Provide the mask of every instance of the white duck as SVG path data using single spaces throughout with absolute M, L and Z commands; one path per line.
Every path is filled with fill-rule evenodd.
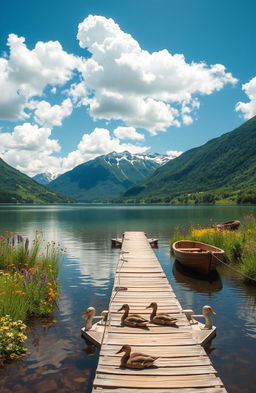
M 195 315 L 193 311 L 191 310 L 184 310 L 189 320 L 193 319 L 194 318 L 201 317 L 205 319 L 205 325 L 203 329 L 209 329 L 209 330 L 213 328 L 213 323 L 212 318 L 208 315 L 211 314 L 217 314 L 213 310 L 209 305 L 206 305 L 202 307 L 202 314 L 200 315 Z
M 86 311 L 82 316 L 82 318 L 84 318 L 88 317 L 86 321 L 85 320 L 85 325 L 84 330 L 88 330 L 92 329 L 93 323 L 93 319 L 103 319 L 104 322 L 106 320 L 108 315 L 108 311 L 103 311 L 101 314 L 101 316 L 95 316 L 96 312 L 95 308 L 93 307 L 88 307 Z

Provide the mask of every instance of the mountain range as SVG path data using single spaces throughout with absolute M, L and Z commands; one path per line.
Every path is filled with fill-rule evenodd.
M 108 202 L 169 203 L 173 204 L 194 203 L 256 203 L 256 116 L 255 116 L 234 130 L 210 141 L 199 147 L 191 149 L 171 161 L 169 156 L 154 154 L 135 155 L 128 152 L 119 153 L 113 152 L 84 163 L 50 181 L 46 188 L 24 174 L 13 168 L 0 159 L 0 202 L 19 203 L 67 203 L 75 200 L 83 202 Z M 38 176 L 39 181 L 48 181 L 55 174 L 50 173 Z M 68 195 L 68 197 L 62 196 L 59 192 Z
M 41 173 L 34 176 L 33 175 L 33 180 L 40 184 L 45 185 L 49 184 L 52 180 L 55 180 L 58 176 L 58 174 L 53 172 L 47 171 L 48 172 Z
M 0 158 L 0 203 L 67 203 L 74 202 L 74 199 L 57 193 L 50 190 L 42 185 L 40 185 L 35 181 L 28 176 L 12 167 L 5 162 Z
M 169 161 L 170 157 L 165 155 L 155 154 L 132 154 L 127 151 L 120 153 L 113 152 L 106 155 L 99 156 L 94 159 L 84 163 L 65 173 L 59 176 L 47 185 L 50 189 L 70 196 L 81 202 L 87 202 L 108 201 L 125 192 L 128 188 L 144 179 L 155 171 L 155 169 Z
M 213 202 L 216 200 L 243 203 L 256 203 L 256 116 L 255 116 L 234 130 L 209 141 L 204 145 L 187 151 L 175 159 L 158 168 L 152 175 L 140 183 L 127 190 L 124 195 L 124 200 L 151 202 L 170 202 L 175 203 L 193 201 L 197 203 L 208 202 Z

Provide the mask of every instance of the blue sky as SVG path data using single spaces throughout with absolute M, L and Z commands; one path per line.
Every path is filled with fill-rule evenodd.
M 204 143 L 209 140 L 233 129 L 256 114 L 256 95 L 255 6 L 254 1 L 196 1 L 174 0 L 73 1 L 57 0 L 47 1 L 1 1 L 0 24 L 1 28 L 0 43 L 0 87 L 2 94 L 0 101 L 0 155 L 6 162 L 30 175 L 48 170 L 63 172 L 98 155 L 114 151 L 128 150 L 139 153 L 150 151 L 173 155 Z M 80 32 L 77 38 L 79 24 Z

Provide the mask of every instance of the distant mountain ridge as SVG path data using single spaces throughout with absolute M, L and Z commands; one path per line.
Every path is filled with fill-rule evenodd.
M 159 154 L 132 154 L 126 151 L 121 153 L 112 152 L 106 155 L 99 156 L 94 159 L 84 163 L 61 175 L 56 179 L 49 183 L 48 187 L 53 190 L 69 195 L 82 202 L 102 201 L 106 201 L 119 195 L 127 190 L 131 186 L 141 181 L 156 170 L 155 169 L 167 162 L 170 158 L 167 156 Z
M 52 191 L 42 185 L 40 185 L 28 176 L 12 167 L 5 162 L 0 158 L 0 203 L 67 203 L 74 202 L 73 198 L 67 197 Z
M 185 152 L 180 156 L 160 167 L 150 176 L 145 180 L 126 191 L 124 195 L 124 199 L 131 199 L 142 200 L 150 202 L 173 201 L 174 203 L 179 195 L 186 194 L 189 199 L 191 193 L 197 193 L 210 192 L 215 193 L 217 198 L 223 198 L 230 197 L 242 202 L 251 201 L 244 194 L 255 194 L 254 198 L 256 199 L 256 115 L 236 129 L 210 141 L 200 147 L 194 148 Z
M 36 174 L 38 175 L 33 176 L 33 180 L 34 180 L 38 183 L 46 186 L 48 184 L 52 181 L 56 179 L 59 175 L 56 173 L 51 172 L 47 171 L 47 172 Z

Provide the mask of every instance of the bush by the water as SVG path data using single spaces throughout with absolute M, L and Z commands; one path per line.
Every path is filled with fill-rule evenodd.
M 28 338 L 24 333 L 26 329 L 26 326 L 21 320 L 13 321 L 12 318 L 8 315 L 5 316 L 0 318 L 0 365 L 3 365 L 6 359 L 14 359 L 25 354 L 27 350 L 24 346 L 24 341 Z
M 61 252 L 56 246 L 54 242 L 47 243 L 43 248 L 43 241 L 40 233 L 37 231 L 36 238 L 31 244 L 28 238 L 24 238 L 19 235 L 14 235 L 0 236 L 0 317 L 2 322 L 7 317 L 5 326 L 9 326 L 11 330 L 17 328 L 18 333 L 13 331 L 9 331 L 10 335 L 3 335 L 8 333 L 8 327 L 3 327 L 0 331 L 0 359 L 14 358 L 22 353 L 21 347 L 24 340 L 17 343 L 18 337 L 23 338 L 18 330 L 19 324 L 25 321 L 31 316 L 46 316 L 53 312 L 59 292 L 59 286 L 57 280 L 59 259 Z M 6 350 L 3 342 L 7 342 L 7 347 L 13 351 Z M 6 337 L 9 337 L 9 341 L 6 341 Z
M 215 228 L 190 228 L 187 232 L 181 228 L 177 229 L 170 243 L 183 239 L 198 241 L 216 246 L 224 250 L 226 258 L 230 262 L 236 263 L 239 270 L 244 276 L 246 280 L 252 281 L 256 280 L 256 218 L 251 215 L 246 217 L 238 230 L 234 231 L 226 230 Z

